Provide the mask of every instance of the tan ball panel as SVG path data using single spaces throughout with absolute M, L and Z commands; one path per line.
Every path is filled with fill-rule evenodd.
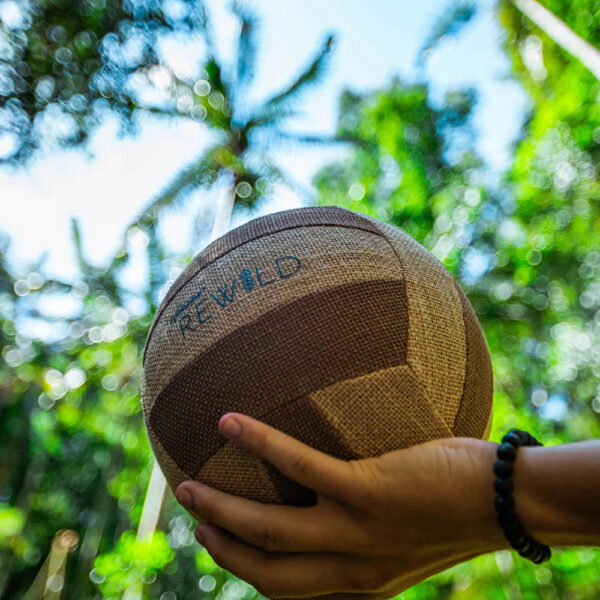
M 488 418 L 484 433 L 481 439 L 485 440 L 489 440 L 492 426 L 493 422 L 493 406 L 492 404 Z
M 473 309 L 465 294 L 456 282 L 456 287 L 459 295 L 463 311 L 466 335 L 467 354 L 466 375 L 463 395 L 453 428 L 454 435 L 459 437 L 464 436 L 472 437 L 487 438 L 491 427 L 493 387 L 493 377 L 491 359 L 483 333 Z
M 158 439 L 154 434 L 151 428 L 148 428 L 148 434 L 153 452 L 164 476 L 174 493 L 178 485 L 184 481 L 191 478 L 179 468 L 167 453 Z
M 396 248 L 405 275 L 407 294 L 410 310 L 410 322 L 408 348 L 408 362 L 424 386 L 427 397 L 433 401 L 448 425 L 453 425 L 463 392 L 465 377 L 466 354 L 465 331 L 462 307 L 453 277 L 442 264 L 426 249 L 399 229 L 370 217 L 366 217 L 376 224 Z
M 230 442 L 226 442 L 214 455 L 207 460 L 194 478 L 203 483 L 227 493 L 238 495 L 251 499 L 274 503 L 279 502 L 279 494 L 270 476 L 266 462 L 250 452 Z
M 424 388 L 408 365 L 403 365 L 377 371 L 352 379 L 345 380 L 313 393 L 311 397 L 347 445 L 361 458 L 377 456 L 393 450 L 407 447 L 437 438 L 451 437 L 452 433 L 432 402 L 427 399 Z

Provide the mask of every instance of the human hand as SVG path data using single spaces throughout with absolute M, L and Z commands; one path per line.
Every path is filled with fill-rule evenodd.
M 492 465 L 495 459 L 496 444 L 469 438 L 443 439 L 361 460 L 343 461 L 323 453 L 247 415 L 228 413 L 220 419 L 219 430 L 231 441 L 268 461 L 287 477 L 317 492 L 317 505 L 304 507 L 263 503 L 225 493 L 195 481 L 184 481 L 176 490 L 177 500 L 193 514 L 207 520 L 197 527 L 196 536 L 218 565 L 251 584 L 262 594 L 270 598 L 306 597 L 324 599 L 389 598 L 434 574 L 483 553 L 509 547 L 495 519 Z M 237 436 L 227 432 L 226 425 L 241 424 L 241 433 Z

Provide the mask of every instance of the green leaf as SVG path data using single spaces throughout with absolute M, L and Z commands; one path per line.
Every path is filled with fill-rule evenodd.
M 92 283 L 96 275 L 96 269 L 87 260 L 84 254 L 80 226 L 78 221 L 75 217 L 71 217 L 71 233 L 74 246 L 76 261 L 81 273 L 89 286 Z
M 2 503 L 0 506 L 0 545 L 3 545 L 22 532 L 25 521 L 25 517 L 23 511 L 18 508 Z
M 430 32 L 418 53 L 417 64 L 422 64 L 426 56 L 444 37 L 457 35 L 472 19 L 476 15 L 477 9 L 476 4 L 470 1 L 458 0 L 447 6 L 443 13 L 437 18 Z

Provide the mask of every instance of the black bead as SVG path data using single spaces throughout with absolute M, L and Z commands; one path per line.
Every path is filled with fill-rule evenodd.
M 507 540 L 514 546 L 522 547 L 529 538 L 529 537 L 520 524 L 516 529 L 508 531 L 506 537 Z
M 515 446 L 509 443 L 502 443 L 497 449 L 497 457 L 502 460 L 509 462 L 514 462 L 516 458 L 517 450 Z
M 519 552 L 523 558 L 529 558 L 533 552 L 535 548 L 535 542 L 528 536 L 527 535 L 527 539 L 524 545 L 522 547 L 521 545 L 521 550 Z
M 503 530 L 512 530 L 516 528 L 522 529 L 519 520 L 517 516 L 514 512 L 508 512 L 498 516 L 497 521 Z
M 504 478 L 510 477 L 514 471 L 513 464 L 509 462 L 502 460 L 497 460 L 494 464 L 493 470 L 497 477 Z
M 519 435 L 518 430 L 511 430 L 501 439 L 502 443 L 508 443 L 516 447 L 522 446 L 522 437 Z
M 543 561 L 542 560 L 544 555 L 544 547 L 538 544 L 535 549 L 535 550 L 530 557 L 530 560 L 536 564 L 538 564 Z
M 533 547 L 533 540 L 527 536 L 525 540 L 522 544 L 516 545 L 512 545 L 517 551 L 520 555 L 526 558 L 528 557 L 527 555 L 532 551 Z
M 542 558 L 541 558 L 540 562 L 544 562 L 550 559 L 551 557 L 551 551 L 549 547 L 544 545 L 543 548 Z
M 499 478 L 494 481 L 494 489 L 499 496 L 504 497 L 510 496 L 514 489 L 514 485 L 512 479 Z
M 542 446 L 541 442 L 540 442 L 532 435 L 528 432 L 524 431 L 520 431 L 523 436 L 523 441 L 524 439 L 523 445 L 530 446 Z
M 514 511 L 515 505 L 514 498 L 513 500 L 512 496 L 502 497 L 499 496 L 495 498 L 495 504 L 496 510 L 500 513 L 509 513 Z
M 526 541 L 528 536 L 522 528 L 515 530 L 509 530 L 506 534 L 506 538 L 513 547 L 517 546 L 518 547 L 522 546 Z

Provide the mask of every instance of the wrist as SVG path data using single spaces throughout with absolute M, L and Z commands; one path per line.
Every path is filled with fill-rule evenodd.
M 495 493 L 493 486 L 495 478 L 493 471 L 493 466 L 496 460 L 496 451 L 498 444 L 486 441 L 469 438 L 455 438 L 461 443 L 461 447 L 468 453 L 470 468 L 465 474 L 465 484 L 461 490 L 460 505 L 457 509 L 465 518 L 463 533 L 468 544 L 479 554 L 483 554 L 499 550 L 507 549 L 511 547 L 497 521 L 497 513 L 494 505 Z
M 600 441 L 589 441 L 550 447 L 536 447 L 522 446 L 518 449 L 513 472 L 515 511 L 525 532 L 540 543 L 550 546 L 600 546 L 600 462 Z M 466 470 L 455 508 L 457 514 L 465 515 L 464 528 L 461 536 L 478 554 L 512 548 L 498 523 L 494 502 L 496 496 L 493 486 L 496 477 L 493 472 L 498 444 L 470 438 L 453 438 L 452 445 L 468 452 L 470 469 Z
M 537 541 L 550 546 L 585 545 L 597 545 L 600 541 L 600 513 L 598 506 L 600 484 L 597 483 L 597 474 L 586 468 L 582 447 L 594 451 L 588 442 L 550 447 L 521 447 L 518 452 L 514 470 L 514 489 L 515 509 L 524 529 Z M 596 463 L 600 455 L 597 453 L 600 447 L 596 446 Z

